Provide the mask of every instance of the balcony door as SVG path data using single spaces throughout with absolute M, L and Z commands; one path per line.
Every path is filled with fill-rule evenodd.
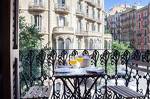
M 77 27 L 77 31 L 80 32 L 81 32 L 82 28 L 82 21 L 80 20 L 78 20 Z
M 59 16 L 58 21 L 58 26 L 60 27 L 64 27 L 65 25 L 65 17 L 63 16 Z
M 33 15 L 31 20 L 32 22 L 31 23 L 36 26 L 39 31 L 41 31 L 42 23 L 42 16 L 40 15 L 34 15 L 34 17 Z
M 64 40 L 61 38 L 59 38 L 58 41 L 58 49 L 64 49 Z

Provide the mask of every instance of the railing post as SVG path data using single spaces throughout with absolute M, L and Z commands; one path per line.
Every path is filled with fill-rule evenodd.
M 107 72 L 107 66 L 110 54 L 108 50 L 105 50 L 101 56 L 100 54 L 100 58 L 101 64 L 105 66 L 105 73 L 104 77 L 105 81 L 105 90 L 104 99 L 108 99 L 108 98 L 107 94 L 108 96 L 107 91 L 107 83 L 109 76 Z

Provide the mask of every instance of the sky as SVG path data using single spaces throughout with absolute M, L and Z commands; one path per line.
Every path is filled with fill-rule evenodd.
M 131 5 L 135 4 L 136 1 L 138 5 L 143 6 L 148 4 L 149 2 L 150 4 L 150 0 L 104 0 L 105 4 L 105 10 L 107 11 L 114 6 L 121 4 L 125 4 L 125 3 L 129 5 Z

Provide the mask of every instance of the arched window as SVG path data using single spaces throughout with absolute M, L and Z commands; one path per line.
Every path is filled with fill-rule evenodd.
M 94 40 L 90 39 L 90 43 L 89 48 L 92 49 L 93 49 L 93 41 Z
M 98 47 L 98 49 L 101 49 L 101 42 L 98 38 L 97 40 L 96 47 Z
M 64 40 L 61 38 L 59 38 L 58 41 L 58 49 L 64 49 Z
M 68 38 L 67 37 L 65 44 L 66 42 L 66 49 L 70 49 L 71 44 L 71 40 Z
M 105 40 L 104 43 L 104 49 L 107 49 L 107 44 L 108 46 L 107 41 L 108 40 Z
M 52 48 L 54 49 L 58 49 L 56 47 L 56 39 L 53 39 L 52 46 L 53 44 Z
M 78 38 L 78 49 L 81 49 L 81 38 Z
M 86 39 L 84 40 L 85 44 L 85 49 L 88 49 L 88 40 Z

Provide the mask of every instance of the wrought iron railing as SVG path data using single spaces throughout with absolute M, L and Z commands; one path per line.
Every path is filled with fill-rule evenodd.
M 69 65 L 68 60 L 79 55 L 83 55 L 81 56 L 88 55 L 90 58 L 90 64 L 94 66 L 103 68 L 105 72 L 100 78 L 102 78 L 101 84 L 96 83 L 94 90 L 94 94 L 89 95 L 90 99 L 92 97 L 96 99 L 96 97 L 100 98 L 101 99 L 105 99 L 112 98 L 112 93 L 107 89 L 107 85 L 112 84 L 112 80 L 114 83 L 114 85 L 120 85 L 119 80 L 121 80 L 125 81 L 124 85 L 128 87 L 132 86 L 133 87 L 134 87 L 136 91 L 144 94 L 148 98 L 150 97 L 149 92 L 149 85 L 147 84 L 150 77 L 150 74 L 132 70 L 128 67 L 130 60 L 138 60 L 148 62 L 150 62 L 150 52 L 149 50 L 145 51 L 141 51 L 137 50 L 133 51 L 127 51 L 121 52 L 117 50 L 113 50 L 89 49 L 90 50 L 78 49 L 55 50 L 53 49 L 33 49 L 31 50 L 21 50 L 20 53 L 20 59 L 22 71 L 20 71 L 20 86 L 21 92 L 20 90 L 22 97 L 29 89 L 29 88 L 35 85 L 40 85 L 40 86 L 44 85 L 46 81 L 50 82 L 49 85 L 53 87 L 52 94 L 50 97 L 55 97 L 56 99 L 60 99 L 62 96 L 61 91 L 64 91 L 60 89 L 56 88 L 57 83 L 56 85 L 57 79 L 53 77 L 55 66 L 62 65 Z M 70 95 L 68 91 L 62 92 L 67 94 L 64 94 L 69 97 Z M 129 83 L 133 83 L 133 85 L 131 84 Z M 144 87 L 141 86 L 144 85 Z

